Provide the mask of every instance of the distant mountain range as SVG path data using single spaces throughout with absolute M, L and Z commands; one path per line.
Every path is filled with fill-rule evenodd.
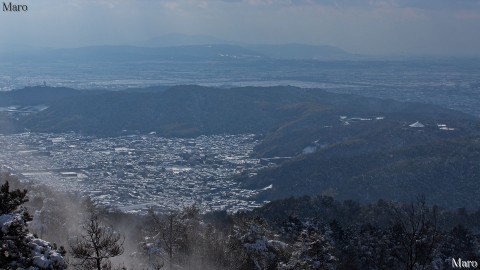
M 292 44 L 264 45 L 246 45 L 245 47 L 253 51 L 259 52 L 268 57 L 278 59 L 291 59 L 314 60 L 342 60 L 359 58 L 361 56 L 351 54 L 339 48 L 331 46 L 321 45 L 314 45 L 296 44 L 292 43 Z
M 171 33 L 164 35 L 155 37 L 148 40 L 142 45 L 152 47 L 171 47 L 180 46 L 203 45 L 220 44 L 239 45 L 239 43 L 217 38 L 212 36 L 206 35 L 189 35 L 177 33 Z
M 275 157 L 289 157 L 286 162 L 252 176 L 242 175 L 237 178 L 247 187 L 258 188 L 271 187 L 259 195 L 258 199 L 267 200 L 320 193 L 342 199 L 352 199 L 368 202 L 382 198 L 403 201 L 408 201 L 423 192 L 435 203 L 447 207 L 480 207 L 478 185 L 480 154 L 480 120 L 472 116 L 436 106 L 417 103 L 408 103 L 344 94 L 335 94 L 317 89 L 304 89 L 293 87 L 249 87 L 226 89 L 192 86 L 177 86 L 172 88 L 156 87 L 140 90 L 118 91 L 82 91 L 44 87 L 28 88 L 0 94 L 0 101 L 9 100 L 20 105 L 45 104 L 47 109 L 13 120 L 0 113 L 1 132 L 9 132 L 27 129 L 38 132 L 66 132 L 73 131 L 94 136 L 113 136 L 156 131 L 159 136 L 174 137 L 190 137 L 204 134 L 237 133 L 254 133 L 263 138 L 262 143 L 256 147 L 255 154 L 264 162 L 270 162 Z
M 0 54 L 0 59 L 7 61 L 19 60 L 33 62 L 44 62 L 48 63 L 55 62 L 116 62 L 161 61 L 173 61 L 177 60 L 184 61 L 213 60 L 219 60 L 240 59 L 266 57 L 259 53 L 234 45 L 213 44 L 215 45 L 196 45 L 169 47 L 160 47 L 156 48 L 128 46 L 97 46 L 66 49 L 47 49 L 32 51 L 8 53 Z
M 48 62 L 123 62 L 176 60 L 183 61 L 218 60 L 239 59 L 300 59 L 333 60 L 357 59 L 361 56 L 351 54 L 341 49 L 331 46 L 324 46 L 297 44 L 273 44 L 269 45 L 247 44 L 232 42 L 208 36 L 196 36 L 176 34 L 170 34 L 152 39 L 139 46 L 115 46 L 111 45 L 74 48 L 44 49 L 36 49 L 26 46 L 13 49 L 0 51 L 0 60 L 9 61 Z

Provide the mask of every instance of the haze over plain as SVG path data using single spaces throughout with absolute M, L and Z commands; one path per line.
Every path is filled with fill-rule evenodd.
M 227 40 L 242 43 L 266 43 L 270 44 L 287 43 L 324 44 L 335 46 L 353 53 L 373 55 L 395 55 L 399 54 L 465 56 L 480 55 L 480 36 L 478 30 L 480 23 L 480 0 L 426 0 L 422 1 L 408 0 L 376 0 L 366 1 L 344 0 L 282 0 L 278 1 L 264 0 L 205 0 L 201 1 L 183 0 L 176 1 L 162 0 L 155 1 L 147 0 L 134 1 L 130 0 L 113 1 L 103 0 L 43 0 L 41 1 L 27 1 L 29 11 L 19 14 L 3 12 L 0 17 L 0 29 L 3 37 L 0 42 L 0 47 L 4 50 L 37 47 L 78 47 L 96 45 L 148 45 L 149 40 L 171 33 L 182 33 L 190 35 L 215 36 L 217 41 Z

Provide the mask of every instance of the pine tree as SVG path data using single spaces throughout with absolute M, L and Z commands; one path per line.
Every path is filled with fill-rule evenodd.
M 109 259 L 123 254 L 123 244 L 124 240 L 122 236 L 111 227 L 103 225 L 98 214 L 95 209 L 90 209 L 90 212 L 82 227 L 84 233 L 72 240 L 70 245 L 72 257 L 76 259 L 75 266 L 80 269 L 95 269 L 99 270 L 106 269 L 112 269 L 111 264 Z
M 37 238 L 28 232 L 27 223 L 31 218 L 27 211 L 21 205 L 27 201 L 27 190 L 16 190 L 10 191 L 8 180 L 13 179 L 11 175 L 1 174 L 0 180 L 7 180 L 0 188 L 0 265 L 6 269 L 17 269 L 33 267 L 36 269 L 66 269 L 66 264 L 63 258 L 65 253 L 53 247 L 47 242 Z
M 8 214 L 16 210 L 19 206 L 28 201 L 26 195 L 28 190 L 19 190 L 19 189 L 12 191 L 8 190 L 10 189 L 8 180 L 0 187 L 0 215 Z M 9 179 L 12 176 L 6 175 L 2 175 L 1 178 Z
M 0 187 L 0 223 L 1 227 L 0 234 L 0 265 L 11 265 L 12 267 L 16 265 L 26 265 L 31 264 L 30 250 L 27 244 L 23 241 L 26 237 L 28 233 L 26 222 L 30 220 L 30 217 L 24 208 L 20 208 L 20 205 L 28 201 L 26 197 L 27 191 L 16 190 L 12 191 L 9 190 L 9 183 L 8 181 Z

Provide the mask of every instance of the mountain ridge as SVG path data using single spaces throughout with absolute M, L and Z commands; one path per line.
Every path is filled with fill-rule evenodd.
M 238 59 L 292 59 L 331 60 L 340 60 L 357 59 L 358 57 L 336 47 L 321 45 L 286 44 L 270 45 L 251 45 L 224 43 L 187 44 L 160 46 L 109 45 L 101 45 L 80 47 L 76 48 L 24 49 L 0 52 L 0 59 L 4 61 L 26 61 L 30 62 L 41 61 L 53 62 L 64 61 L 87 62 L 124 62 L 176 60 L 181 61 L 219 60 Z
M 158 136 L 171 137 L 194 137 L 202 135 L 253 133 L 263 140 L 255 148 L 253 154 L 263 162 L 271 162 L 272 157 L 287 157 L 275 167 L 261 171 L 256 175 L 239 175 L 236 180 L 246 187 L 257 189 L 272 186 L 253 199 L 264 200 L 280 199 L 291 196 L 323 194 L 340 199 L 353 199 L 363 202 L 371 202 L 381 198 L 408 201 L 423 192 L 432 192 L 431 201 L 441 206 L 462 207 L 477 196 L 479 192 L 470 192 L 478 183 L 480 155 L 480 120 L 474 116 L 433 105 L 363 97 L 351 94 L 335 94 L 319 89 L 309 89 L 293 87 L 245 87 L 225 89 L 190 85 L 182 85 L 169 88 L 153 88 L 146 91 L 115 91 L 93 92 L 51 101 L 47 109 L 5 123 L 35 132 L 77 132 L 83 134 L 104 137 L 155 132 Z M 50 91 L 41 86 L 38 91 Z

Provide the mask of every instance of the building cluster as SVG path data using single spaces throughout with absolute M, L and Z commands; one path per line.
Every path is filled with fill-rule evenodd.
M 0 159 L 1 169 L 10 171 L 20 176 L 23 180 L 46 185 L 60 191 L 80 193 L 85 196 L 89 196 L 100 204 L 110 207 L 114 207 L 126 212 L 141 212 L 150 207 L 165 211 L 176 209 L 195 204 L 203 211 L 222 210 L 232 211 L 245 210 L 260 206 L 254 199 L 258 191 L 241 188 L 239 184 L 233 179 L 236 174 L 253 174 L 257 171 L 273 163 L 263 162 L 251 156 L 254 146 L 259 143 L 253 134 L 200 136 L 196 138 L 163 138 L 154 134 L 125 136 L 112 138 L 100 138 L 84 136 L 75 133 L 61 134 L 23 133 L 11 135 L 0 135 Z

